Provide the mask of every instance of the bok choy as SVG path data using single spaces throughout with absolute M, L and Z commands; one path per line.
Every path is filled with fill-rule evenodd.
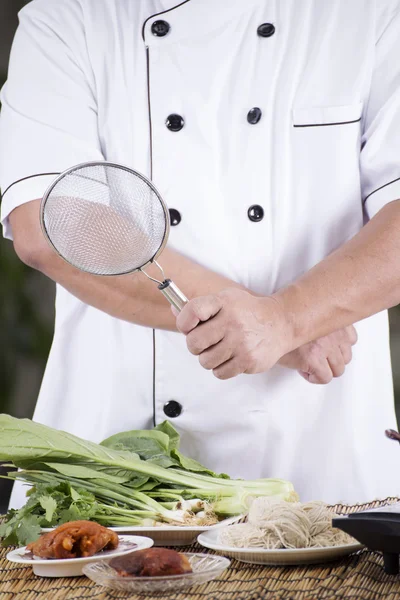
M 276 496 L 288 500 L 297 500 L 292 483 L 278 479 L 243 480 L 230 478 L 224 474 L 218 475 L 195 460 L 183 455 L 179 450 L 179 434 L 168 421 L 151 430 L 137 430 L 120 433 L 97 444 L 26 419 L 19 419 L 3 414 L 0 418 L 0 461 L 6 467 L 15 467 L 20 470 L 9 472 L 6 477 L 21 480 L 30 485 L 26 504 L 19 510 L 9 510 L 0 529 L 3 545 L 28 543 L 38 537 L 41 528 L 53 526 L 75 519 L 91 519 L 107 526 L 133 525 L 144 526 L 168 524 L 181 525 L 208 525 L 227 517 L 246 513 L 252 498 L 260 496 Z

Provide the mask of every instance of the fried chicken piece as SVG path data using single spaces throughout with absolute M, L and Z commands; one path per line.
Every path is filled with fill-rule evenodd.
M 124 556 L 116 557 L 109 562 L 110 566 L 116 570 L 118 574 L 123 577 L 132 576 L 161 576 L 176 575 L 193 572 L 191 566 L 187 557 L 177 551 L 163 548 L 150 548 L 148 549 L 136 551 Z
M 66 523 L 59 526 L 54 530 L 43 535 L 36 541 L 29 544 L 26 548 L 36 556 L 43 558 L 59 559 L 72 558 L 89 557 L 102 550 L 108 550 L 115 549 L 118 545 L 119 539 L 116 533 L 97 523 L 84 520 L 79 520 Z

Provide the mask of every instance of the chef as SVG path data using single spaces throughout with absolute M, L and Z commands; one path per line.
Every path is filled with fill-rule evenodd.
M 182 450 L 217 471 L 237 477 L 280 477 L 292 481 L 302 500 L 358 502 L 400 494 L 400 456 L 397 447 L 383 437 L 385 428 L 396 428 L 389 349 L 387 309 L 400 301 L 400 3 L 396 0 L 184 0 L 34 0 L 22 10 L 11 56 L 8 81 L 3 89 L 0 129 L 0 172 L 3 229 L 21 260 L 57 282 L 55 335 L 33 419 L 95 441 L 127 429 L 149 428 L 168 418 L 182 435 Z M 61 260 L 44 241 L 39 224 L 40 199 L 57 174 L 77 163 L 102 159 L 130 166 L 152 179 L 169 205 L 172 235 L 161 259 L 165 270 L 192 300 L 176 319 L 161 293 L 142 274 L 105 278 L 83 274 Z M 25 500 L 17 489 L 10 504 L 17 506 Z

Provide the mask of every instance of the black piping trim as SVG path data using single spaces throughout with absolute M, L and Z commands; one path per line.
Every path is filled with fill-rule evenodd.
M 150 64 L 149 49 L 147 46 L 146 51 L 146 61 L 147 83 L 148 110 L 149 124 L 149 128 L 150 150 L 150 180 L 152 180 L 153 172 L 153 141 L 152 126 L 151 111 L 150 88 Z
M 360 118 L 355 120 L 342 122 L 328 123 L 321 123 L 301 124 L 294 124 L 293 126 L 297 128 L 304 127 L 314 127 L 331 126 L 344 125 L 349 124 L 356 123 L 361 121 L 361 116 Z
M 149 125 L 149 143 L 150 165 L 150 180 L 152 180 L 153 172 L 153 145 L 152 124 L 151 111 L 150 88 L 150 65 L 149 48 L 146 46 L 146 64 L 147 86 L 148 111 Z M 155 329 L 153 329 L 152 334 L 153 363 L 153 378 L 152 384 L 153 388 L 152 392 L 153 400 L 153 425 L 156 426 L 156 356 L 156 348 Z
M 381 186 L 372 192 L 365 198 L 364 202 L 366 202 L 369 197 L 375 193 L 388 186 L 398 181 L 400 181 L 400 177 L 397 178 Z
M 155 377 L 156 373 L 156 346 L 155 333 L 155 329 L 153 329 L 153 383 L 153 423 L 154 427 L 157 425 L 156 420 L 156 401 L 155 397 L 156 385 Z
M 191 0 L 184 0 L 184 1 L 177 5 L 169 9 L 150 15 L 144 22 L 142 28 L 142 37 L 145 42 L 145 34 L 144 36 L 145 31 L 145 27 L 148 21 L 153 18 L 160 15 L 170 12 L 176 9 L 190 1 Z
M 2 199 L 4 196 L 10 188 L 19 183 L 25 180 L 36 177 L 53 175 L 52 176 L 60 175 L 60 171 L 56 173 L 43 173 L 31 175 L 17 180 L 8 186 L 2 195 Z
M 150 71 L 149 48 L 146 46 L 147 80 L 148 110 L 149 120 L 150 151 L 150 180 L 152 180 L 153 172 L 153 143 L 152 126 L 151 111 L 150 88 Z M 155 329 L 153 329 L 153 421 L 155 427 L 156 425 L 156 340 Z M 145 27 L 148 21 L 155 17 L 172 11 L 180 7 L 191 0 L 184 0 L 184 1 L 169 9 L 150 15 L 144 22 L 142 28 L 142 36 L 144 42 L 145 40 Z

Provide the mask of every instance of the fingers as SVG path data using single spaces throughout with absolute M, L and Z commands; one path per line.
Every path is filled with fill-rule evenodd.
M 226 380 L 237 376 L 238 375 L 243 373 L 243 370 L 240 361 L 235 357 L 223 363 L 219 366 L 213 370 L 213 375 L 221 380 Z
M 327 384 L 334 378 L 340 377 L 344 374 L 346 366 L 352 361 L 352 346 L 357 343 L 358 337 L 356 330 L 353 326 L 350 326 L 334 334 L 336 337 L 336 342 L 330 346 L 324 357 L 317 359 L 315 349 L 320 347 L 314 343 L 314 353 L 308 369 L 298 371 L 302 377 L 311 383 L 320 384 Z M 328 341 L 328 337 L 323 339 Z
M 199 357 L 199 361 L 202 367 L 208 370 L 214 370 L 218 368 L 225 363 L 231 359 L 234 351 L 232 347 L 224 341 L 219 343 L 203 352 L 201 354 Z
M 186 339 L 188 350 L 193 354 L 198 356 L 208 348 L 217 344 L 224 338 L 224 329 L 218 314 L 216 316 L 205 322 L 200 324 L 187 334 Z M 223 359 L 227 361 L 227 358 Z
M 316 384 L 327 384 L 333 379 L 333 375 L 331 367 L 327 359 L 321 360 L 318 364 L 313 367 L 311 371 L 307 373 L 308 377 L 308 382 Z M 304 378 L 304 372 L 302 372 L 303 376 Z
M 351 345 L 355 345 L 357 343 L 358 339 L 358 335 L 356 330 L 354 326 L 351 325 L 351 326 L 345 328 L 345 332 L 348 340 Z
M 179 331 L 186 335 L 196 327 L 201 322 L 207 321 L 218 313 L 222 307 L 222 301 L 218 296 L 214 295 L 199 297 L 192 300 L 187 304 L 183 308 L 179 315 L 177 317 L 176 324 Z
M 342 349 L 338 347 L 336 351 L 330 353 L 324 360 L 320 360 L 318 364 L 313 366 L 309 372 L 299 371 L 301 376 L 311 383 L 318 384 L 327 384 L 334 378 L 338 378 L 344 374 L 346 365 L 351 361 L 351 347 L 346 346 Z
M 341 345 L 339 346 L 343 359 L 345 365 L 346 365 L 350 363 L 352 359 L 352 349 L 350 345 Z
M 329 353 L 331 354 L 327 357 L 327 361 L 331 370 L 333 377 L 339 377 L 344 374 L 345 368 L 345 364 L 342 353 L 338 347 L 336 351 Z

